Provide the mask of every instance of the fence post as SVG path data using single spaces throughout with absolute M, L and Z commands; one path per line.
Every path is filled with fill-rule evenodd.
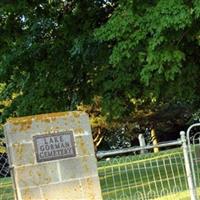
M 145 147 L 146 145 L 145 138 L 144 140 L 144 135 L 143 134 L 139 134 L 138 138 L 140 147 Z M 143 148 L 143 150 L 141 150 L 141 154 L 144 154 L 146 152 Z
M 150 132 L 153 144 L 154 145 L 158 145 L 158 142 L 155 129 L 153 127 Z M 154 147 L 153 151 L 154 149 L 154 153 L 155 153 L 159 152 L 159 148 L 155 147 Z
M 188 184 L 189 188 L 190 196 L 191 196 L 191 200 L 198 200 L 196 188 L 194 182 L 194 180 L 192 174 L 190 163 L 188 148 L 186 141 L 186 138 L 185 133 L 186 132 L 182 131 L 180 133 L 182 144 L 183 151 L 185 164 L 185 169 L 186 171 Z

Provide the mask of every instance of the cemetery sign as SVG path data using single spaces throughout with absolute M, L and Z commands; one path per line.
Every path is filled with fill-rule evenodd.
M 55 134 L 51 134 L 37 135 L 33 137 L 33 138 L 35 149 L 36 154 L 37 162 L 43 162 L 52 160 L 56 160 L 65 158 L 74 157 L 76 156 L 74 140 L 73 133 L 72 131 L 66 131 L 68 132 L 63 132 Z

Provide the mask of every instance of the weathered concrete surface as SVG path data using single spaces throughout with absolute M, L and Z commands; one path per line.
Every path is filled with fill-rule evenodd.
M 94 152 L 94 149 L 88 115 L 83 112 L 64 112 L 62 113 L 56 113 L 17 118 L 9 120 L 4 127 L 5 134 L 7 139 L 7 144 L 10 163 L 13 168 L 13 172 L 14 186 L 16 190 L 17 199 L 22 200 L 37 200 L 41 199 L 50 200 L 102 200 L 100 185 L 97 170 L 96 160 Z M 33 140 L 34 136 L 50 134 L 54 135 L 62 132 L 66 132 L 69 131 L 73 133 L 76 156 L 49 161 L 39 162 L 38 164 L 36 157 L 36 151 Z

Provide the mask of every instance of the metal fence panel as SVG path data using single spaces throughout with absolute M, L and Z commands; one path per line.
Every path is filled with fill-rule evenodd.
M 157 199 L 161 200 L 168 199 L 188 199 L 189 197 L 187 179 L 184 162 L 183 152 L 181 148 L 175 148 L 177 149 L 156 153 L 151 153 L 140 155 L 135 155 L 125 156 L 117 158 L 108 158 L 102 161 L 99 161 L 98 165 L 100 181 L 104 200 L 112 200 L 116 199 L 125 200 L 132 200 Z
M 187 131 L 187 138 L 189 151 L 190 159 L 190 163 L 192 171 L 192 172 L 194 179 L 194 183 L 196 187 L 196 191 L 199 199 L 200 199 L 200 123 L 197 123 L 190 126 Z

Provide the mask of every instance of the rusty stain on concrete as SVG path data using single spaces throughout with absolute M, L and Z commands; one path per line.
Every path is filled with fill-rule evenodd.
M 26 121 L 34 121 L 32 120 L 39 121 L 45 121 L 49 118 L 56 117 L 61 117 L 69 115 L 66 113 L 68 112 L 61 112 L 57 113 L 53 113 L 43 114 L 28 116 L 15 118 L 11 118 L 7 121 L 12 124 L 17 125 L 24 122 L 24 121 L 28 122 Z
M 15 126 L 13 128 L 12 126 L 12 130 L 13 134 L 15 132 L 19 132 L 17 131 L 22 132 L 24 132 L 29 129 L 30 129 L 32 125 L 32 121 L 23 121 L 21 122 L 15 122 L 11 123 Z
M 28 188 L 27 187 L 24 191 L 24 199 L 28 200 L 32 200 L 31 194 L 30 193 L 30 189 Z
M 71 115 L 76 118 L 77 118 L 84 114 L 85 116 L 86 114 L 87 113 L 80 111 L 74 111 L 70 112 L 59 112 L 53 113 L 43 114 L 28 116 L 23 117 L 13 118 L 8 119 L 8 123 L 10 123 L 16 125 L 20 124 L 24 122 L 31 121 L 44 121 L 49 122 L 49 120 L 56 119 L 60 117 L 66 117 Z
M 80 139 L 79 137 L 79 142 L 78 140 L 80 147 L 80 151 L 81 149 L 82 154 L 87 155 L 88 153 L 88 147 L 87 147 L 85 142 L 84 141 L 82 136 Z
M 79 118 L 80 117 L 80 113 L 82 112 L 74 111 L 76 112 L 72 112 L 72 113 L 75 118 Z
M 90 170 L 88 160 L 87 158 L 83 157 L 83 167 L 84 173 L 88 174 L 88 173 Z
M 27 163 L 30 164 L 34 164 L 35 160 L 34 162 L 34 156 L 32 153 L 31 155 L 32 149 L 30 146 L 31 145 L 24 144 L 14 143 L 11 148 L 13 148 L 14 157 L 15 163 L 16 161 L 17 166 L 22 166 Z
M 12 118 L 8 119 L 8 123 L 14 125 L 12 132 L 20 131 L 24 132 L 32 127 L 32 122 L 34 121 L 38 121 L 46 123 L 50 123 L 61 117 L 66 117 L 71 115 L 71 116 L 74 121 L 74 118 L 78 118 L 82 115 L 84 114 L 85 116 L 85 113 L 80 111 L 73 111 L 71 112 L 63 112 L 53 113 L 45 114 L 35 115 L 24 117 Z M 76 122 L 79 123 L 81 122 Z
M 86 180 L 88 192 L 88 195 L 90 200 L 94 200 L 95 198 L 95 191 L 93 189 L 95 188 L 92 178 L 87 178 Z
M 29 174 L 29 176 L 33 176 L 33 173 L 30 169 Z
M 13 144 L 13 148 L 16 153 L 16 159 L 21 161 L 23 157 L 24 152 L 24 148 L 23 144 Z
M 74 128 L 74 132 L 76 135 L 83 134 L 84 133 L 84 129 L 80 127 L 76 128 Z

